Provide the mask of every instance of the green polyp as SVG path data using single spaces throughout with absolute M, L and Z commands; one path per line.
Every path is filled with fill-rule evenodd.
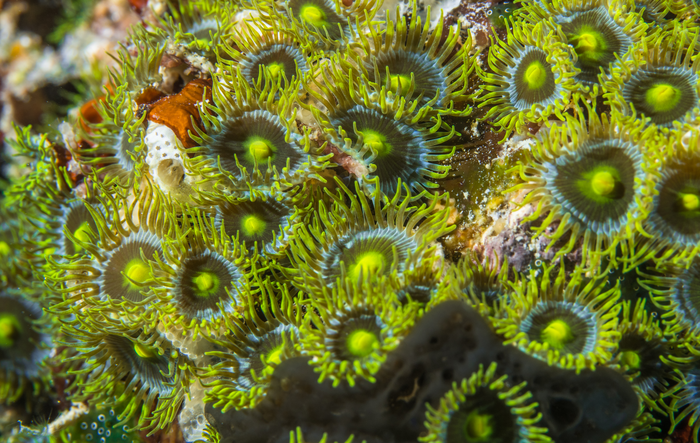
M 278 365 L 282 362 L 282 358 L 284 349 L 284 345 L 279 345 L 266 354 L 265 359 L 265 364 L 271 364 Z
M 622 351 L 620 360 L 622 365 L 630 369 L 635 370 L 639 369 L 641 364 L 641 359 L 637 352 L 629 350 L 630 351 Z
M 620 187 L 621 180 L 619 171 L 615 168 L 607 165 L 600 165 L 581 174 L 581 178 L 576 180 L 576 184 L 582 195 L 591 200 L 601 203 L 606 203 L 621 197 L 620 192 L 622 190 Z
M 362 131 L 363 140 L 364 144 L 370 147 L 376 154 L 378 158 L 380 158 L 388 154 L 392 151 L 392 147 L 390 143 L 388 143 L 385 136 L 375 131 L 369 130 Z
M 19 333 L 21 330 L 21 326 L 19 321 L 15 315 L 7 313 L 0 314 L 0 348 L 8 348 L 13 346 Z
M 75 239 L 81 242 L 87 242 L 90 240 L 90 236 L 88 234 L 89 229 L 90 231 L 90 226 L 88 222 L 84 222 L 72 233 Z M 79 242 L 73 242 L 74 246 L 75 252 L 80 252 L 82 249 Z
M 264 163 L 275 154 L 275 147 L 267 140 L 261 137 L 253 136 L 244 142 L 244 145 L 247 150 L 246 154 L 245 154 L 249 162 L 259 164 Z
M 125 276 L 123 284 L 124 288 L 128 286 L 133 289 L 139 287 L 133 283 L 135 282 L 141 284 L 145 283 L 149 278 L 149 274 L 150 272 L 149 267 L 141 258 L 135 258 L 130 261 L 125 268 L 124 274 Z
M 575 338 L 570 326 L 563 320 L 556 319 L 553 320 L 542 330 L 540 338 L 542 342 L 549 344 L 551 348 L 557 349 L 561 349 Z
M 11 249 L 7 242 L 3 241 L 0 241 L 0 255 L 5 256 L 10 255 L 11 251 Z
M 217 292 L 220 285 L 220 279 L 214 272 L 206 271 L 201 271 L 196 274 L 192 280 L 195 290 L 195 296 L 203 298 L 207 298 Z
M 403 94 L 410 88 L 411 81 L 411 77 L 409 75 L 401 74 L 393 74 L 389 76 L 390 86 L 390 90 L 395 93 L 399 92 L 399 85 Z
M 614 176 L 608 171 L 599 171 L 594 174 L 591 180 L 591 188 L 597 195 L 602 196 L 607 196 L 611 194 L 614 190 L 616 185 L 616 181 Z
M 475 442 L 490 441 L 493 434 L 492 417 L 488 414 L 479 414 L 477 409 L 469 413 L 466 418 L 464 424 L 464 434 L 467 442 Z
M 143 344 L 139 342 L 135 342 L 133 348 L 135 353 L 140 357 L 144 359 L 151 359 L 158 355 L 154 348 Z
M 346 341 L 348 352 L 353 356 L 357 358 L 363 358 L 372 353 L 375 348 L 379 346 L 379 339 L 373 332 L 362 329 L 358 329 L 349 334 Z
M 266 222 L 262 218 L 255 214 L 251 214 L 244 217 L 241 224 L 242 229 L 245 235 L 251 237 L 261 235 L 265 232 L 266 226 Z
M 536 60 L 530 63 L 530 65 L 526 68 L 523 79 L 526 84 L 527 84 L 529 89 L 534 90 L 540 89 L 541 87 L 545 85 L 547 78 L 547 71 L 543 64 L 540 61 Z
M 317 27 L 323 27 L 327 25 L 325 11 L 317 5 L 311 4 L 303 5 L 300 12 L 300 17 L 305 21 Z
M 277 78 L 280 74 L 280 73 L 284 73 L 284 65 L 278 62 L 274 62 L 267 65 L 265 65 L 268 70 L 268 71 L 273 78 Z
M 365 277 L 371 273 L 379 273 L 384 267 L 386 259 L 385 259 L 384 255 L 376 251 L 367 251 L 359 256 L 355 263 L 350 266 L 349 273 L 351 277 L 356 280 L 359 280 L 361 275 Z
M 681 99 L 681 91 L 676 87 L 667 83 L 657 83 L 648 89 L 645 95 L 645 99 L 648 105 L 656 112 L 666 112 L 671 111 L 677 107 Z
M 587 25 L 585 25 L 580 28 L 578 33 L 569 36 L 569 42 L 574 48 L 580 60 L 585 64 L 597 62 L 605 56 L 605 52 L 609 47 L 604 35 L 599 30 Z

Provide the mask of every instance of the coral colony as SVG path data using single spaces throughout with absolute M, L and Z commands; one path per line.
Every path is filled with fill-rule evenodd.
M 0 383 L 2 438 L 14 442 L 425 442 L 698 442 L 700 419 L 700 6 L 689 0 L 525 0 L 480 11 L 465 2 L 441 13 L 417 3 L 383 5 L 375 0 L 185 0 L 170 3 L 137 1 L 142 19 L 112 52 L 113 61 L 96 87 L 75 95 L 70 109 L 45 129 L 18 124 L 5 138 L 9 164 L 1 208 Z

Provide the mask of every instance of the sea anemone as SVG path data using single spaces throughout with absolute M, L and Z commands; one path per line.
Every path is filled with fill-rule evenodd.
M 571 60 L 572 56 L 570 48 L 559 42 L 544 24 L 530 25 L 520 22 L 512 21 L 512 29 L 507 27 L 507 40 L 493 40 L 489 50 L 488 64 L 491 72 L 479 70 L 479 75 L 483 81 L 478 107 L 490 107 L 482 119 L 493 119 L 491 123 L 500 130 L 505 131 L 505 140 L 513 131 L 521 132 L 528 123 L 546 123 L 552 114 L 564 121 L 562 110 L 569 104 L 572 93 L 576 91 L 578 87 L 574 79 L 577 72 Z
M 194 225 L 188 232 L 178 228 L 169 236 L 173 239 L 165 242 L 162 261 L 158 258 L 151 264 L 154 283 L 152 290 L 159 299 L 159 310 L 165 325 L 175 324 L 192 333 L 195 338 L 201 328 L 208 336 L 222 327 L 225 316 L 233 314 L 240 303 L 239 296 L 240 288 L 249 285 L 246 276 L 250 271 L 251 263 L 256 257 L 249 257 L 241 246 L 224 232 L 215 228 L 213 219 L 201 213 L 193 213 L 188 214 Z
M 486 317 L 495 314 L 499 307 L 509 301 L 508 276 L 508 266 L 506 260 L 499 266 L 488 259 L 482 263 L 473 254 L 468 254 L 449 269 L 445 286 L 444 299 L 452 299 L 463 300 L 478 309 L 481 314 Z
M 258 191 L 254 189 L 237 198 L 228 198 L 226 202 L 217 206 L 215 218 L 216 229 L 220 229 L 228 236 L 239 242 L 244 249 L 259 251 L 269 257 L 278 257 L 283 256 L 294 225 L 299 222 L 308 209 L 298 205 L 298 199 L 304 197 L 305 186 L 286 192 L 280 192 Z
M 193 174 L 202 176 L 215 183 L 215 187 L 225 193 L 248 190 L 249 184 L 263 177 L 272 176 L 278 187 L 286 189 L 311 177 L 317 177 L 318 172 L 326 168 L 329 156 L 321 156 L 319 148 L 311 149 L 308 132 L 300 133 L 296 128 L 295 121 L 294 97 L 280 87 L 280 77 L 275 81 L 267 79 L 261 91 L 253 89 L 237 71 L 230 74 L 222 73 L 214 77 L 213 103 L 203 103 L 201 113 L 203 128 L 195 127 L 197 133 L 191 135 L 197 146 L 187 149 L 184 160 L 186 166 Z
M 117 56 L 121 70 L 112 74 L 112 81 L 105 89 L 106 95 L 94 101 L 92 108 L 96 114 L 90 119 L 83 118 L 81 136 L 85 139 L 71 148 L 71 153 L 85 174 L 96 173 L 99 177 L 103 177 L 106 184 L 114 183 L 124 191 L 128 189 L 144 167 L 145 147 L 143 142 L 145 113 L 138 115 L 136 111 L 140 94 L 161 77 L 158 70 L 164 51 L 164 46 L 157 47 L 153 42 L 137 39 L 134 55 L 124 48 L 118 49 Z
M 293 89 L 291 85 L 304 81 L 316 62 L 314 52 L 309 49 L 310 43 L 306 40 L 299 40 L 300 34 L 295 34 L 284 27 L 272 27 L 258 18 L 246 20 L 235 32 L 235 47 L 225 43 L 220 49 L 222 53 L 222 63 L 229 69 L 240 69 L 242 75 L 250 85 L 260 90 L 264 89 L 265 82 L 264 75 L 275 80 L 279 75 L 283 89 Z
M 536 426 L 543 416 L 536 409 L 538 404 L 531 400 L 532 394 L 526 390 L 526 382 L 515 384 L 509 380 L 507 375 L 497 376 L 497 364 L 493 363 L 485 370 L 481 364 L 479 370 L 459 383 L 455 382 L 452 388 L 440 400 L 439 407 L 433 408 L 429 403 L 425 423 L 427 434 L 419 437 L 419 441 L 425 443 L 460 442 L 468 443 L 485 441 L 512 442 L 548 442 L 552 440 L 546 436 L 547 428 Z
M 323 289 L 320 296 L 315 296 L 309 300 L 309 310 L 300 331 L 301 341 L 301 353 L 311 357 L 310 364 L 319 375 L 319 384 L 327 379 L 332 381 L 334 387 L 346 381 L 349 386 L 354 386 L 357 378 L 375 382 L 375 375 L 391 350 L 397 347 L 401 341 L 410 331 L 417 316 L 417 310 L 414 304 L 401 305 L 391 292 L 387 293 L 384 287 L 376 285 L 366 279 L 360 285 L 349 279 L 331 290 Z
M 164 18 L 159 18 L 162 28 L 156 31 L 162 39 L 166 38 L 179 47 L 181 51 L 192 51 L 214 60 L 217 49 L 221 44 L 230 38 L 235 24 L 234 19 L 238 7 L 233 3 L 220 0 L 191 0 L 184 2 L 171 3 L 170 13 Z
M 96 237 L 97 233 L 97 226 L 88 206 L 88 202 L 92 202 L 92 210 L 102 213 L 105 209 L 89 194 L 100 193 L 99 189 L 89 190 L 85 200 L 74 198 L 71 192 L 63 192 L 52 184 L 41 184 L 31 196 L 32 204 L 42 210 L 23 214 L 34 227 L 39 231 L 39 240 L 30 248 L 33 254 L 39 254 L 43 260 L 46 256 L 55 256 L 57 260 L 61 260 L 65 257 L 71 257 L 83 252 L 80 241 L 86 242 Z
M 661 404 L 658 400 L 668 390 L 673 377 L 674 367 L 668 359 L 672 352 L 678 345 L 675 340 L 667 341 L 654 316 L 649 315 L 642 301 L 634 304 L 634 309 L 629 301 L 624 302 L 623 307 L 622 320 L 618 328 L 621 335 L 617 350 L 613 356 L 613 360 L 618 368 L 629 378 L 633 386 L 644 403 L 648 407 L 664 414 Z
M 335 146 L 350 157 L 359 165 L 358 179 L 368 192 L 381 192 L 389 196 L 400 190 L 399 180 L 408 186 L 416 198 L 428 193 L 429 189 L 439 186 L 430 180 L 444 178 L 450 167 L 440 163 L 453 155 L 455 148 L 446 144 L 456 135 L 454 127 L 444 124 L 439 115 L 433 121 L 427 117 L 430 107 L 424 107 L 417 110 L 418 101 L 407 102 L 403 97 L 392 101 L 385 88 L 373 95 L 366 86 L 357 83 L 357 72 L 340 70 L 335 64 L 331 64 L 322 74 L 323 82 L 313 83 L 318 89 L 307 89 L 327 110 L 323 113 L 316 107 L 311 108 L 316 120 L 329 135 Z
M 689 336 L 700 336 L 700 257 L 696 256 L 687 266 L 680 266 L 676 264 L 663 263 L 653 274 L 646 274 L 646 279 L 642 282 L 652 295 L 653 302 L 663 311 L 661 318 L 665 328 L 665 335 L 673 336 L 683 333 Z
M 696 361 L 691 367 L 683 371 L 682 378 L 677 378 L 681 388 L 674 392 L 670 406 L 671 427 L 668 434 L 672 434 L 677 426 L 686 421 L 694 442 L 698 442 L 698 434 L 700 431 L 700 401 L 700 370 Z
M 41 331 L 37 324 L 43 315 L 40 305 L 28 300 L 14 291 L 4 290 L 0 295 L 0 403 L 7 404 L 15 402 L 24 394 L 36 397 L 45 389 L 44 380 L 47 376 L 46 367 L 42 367 L 43 360 L 48 357 L 51 345 L 51 338 L 49 334 Z
M 544 235 L 551 240 L 546 250 L 551 249 L 560 239 L 566 243 L 555 253 L 557 257 L 571 252 L 582 238 L 583 265 L 590 261 L 591 268 L 595 268 L 604 256 L 615 257 L 618 243 L 633 236 L 637 224 L 649 211 L 649 198 L 647 190 L 653 177 L 647 170 L 649 161 L 639 149 L 646 142 L 649 150 L 652 142 L 640 138 L 638 128 L 622 125 L 614 120 L 610 121 L 604 113 L 601 118 L 590 108 L 588 123 L 583 116 L 567 118 L 566 123 L 558 124 L 538 134 L 536 145 L 532 149 L 532 159 L 516 167 L 525 183 L 519 184 L 507 191 L 528 190 L 522 204 L 536 204 L 534 212 L 523 221 L 534 221 L 547 214 L 539 227 L 535 228 L 536 235 L 551 231 L 553 223 L 560 221 L 555 231 Z
M 671 30 L 658 33 L 649 43 L 645 40 L 635 45 L 632 50 L 632 64 L 626 64 L 615 68 L 610 80 L 606 85 L 606 101 L 612 108 L 612 112 L 620 114 L 622 122 L 639 120 L 648 126 L 652 126 L 667 132 L 671 129 L 697 124 L 700 118 L 700 58 L 696 57 L 696 44 L 699 32 L 691 32 L 682 25 L 677 23 Z
M 440 298 L 439 295 L 443 290 L 444 284 L 442 282 L 445 270 L 444 262 L 440 256 L 436 255 L 432 257 L 425 257 L 415 268 L 405 269 L 403 273 L 399 274 L 390 274 L 386 276 L 389 287 L 384 290 L 394 292 L 398 301 L 403 304 L 412 303 L 416 303 L 421 306 L 425 306 L 435 299 Z
M 152 282 L 150 264 L 156 256 L 163 260 L 161 240 L 170 227 L 172 220 L 167 217 L 163 205 L 164 198 L 161 194 L 155 193 L 151 184 L 147 181 L 140 190 L 138 199 L 131 201 L 122 197 L 115 197 L 105 194 L 97 199 L 105 213 L 90 204 L 86 205 L 97 227 L 95 236 L 91 235 L 81 238 L 66 232 L 71 241 L 77 244 L 85 251 L 83 256 L 74 256 L 70 260 L 58 261 L 48 258 L 49 268 L 47 279 L 51 288 L 63 296 L 64 301 L 51 307 L 55 313 L 76 312 L 85 307 L 94 306 L 100 309 L 110 306 L 118 310 L 132 310 L 149 303 L 152 298 L 143 294 Z
M 625 63 L 625 56 L 633 44 L 646 36 L 647 25 L 634 10 L 625 10 L 620 2 L 601 0 L 564 0 L 552 2 L 533 3 L 519 10 L 526 21 L 535 23 L 544 21 L 557 32 L 560 40 L 567 43 L 575 52 L 576 56 L 572 59 L 580 72 L 575 77 L 576 82 L 580 85 L 582 92 L 594 97 L 600 94 L 602 82 L 610 76 L 613 66 L 618 67 Z
M 347 50 L 347 55 L 361 72 L 363 79 L 378 91 L 383 87 L 387 92 L 388 100 L 394 100 L 398 97 L 404 97 L 409 103 L 414 96 L 419 102 L 419 106 L 429 106 L 442 114 L 465 116 L 471 114 L 471 107 L 459 106 L 470 97 L 466 93 L 468 86 L 467 80 L 476 66 L 469 55 L 472 45 L 470 37 L 457 48 L 460 34 L 459 26 L 452 26 L 447 33 L 443 35 L 444 21 L 442 16 L 438 19 L 436 27 L 432 30 L 429 22 L 421 26 L 421 17 L 416 10 L 417 4 L 413 2 L 410 23 L 398 10 L 395 17 L 401 17 L 394 23 L 388 13 L 385 23 L 366 23 L 369 32 L 361 33 L 359 40 Z M 430 6 L 426 14 L 430 18 Z
M 124 408 L 117 418 L 117 426 L 122 426 L 137 417 L 137 428 L 152 431 L 168 428 L 174 419 L 183 400 L 190 382 L 192 363 L 182 355 L 158 331 L 144 323 L 121 320 L 97 320 L 81 315 L 79 324 L 72 325 L 64 324 L 62 330 L 66 336 L 64 344 L 79 351 L 72 360 L 81 363 L 80 367 L 72 372 L 76 377 L 75 385 L 78 390 L 72 400 L 112 406 L 118 404 Z
M 295 32 L 302 38 L 310 40 L 317 49 L 323 51 L 338 50 L 350 42 L 356 40 L 357 35 L 361 30 L 356 29 L 356 23 L 360 20 L 370 20 L 375 16 L 382 3 L 375 0 L 362 0 L 353 2 L 349 7 L 339 0 L 286 0 L 275 9 L 263 9 L 263 16 L 270 24 L 287 25 L 291 31 Z
M 308 224 L 298 225 L 295 230 L 295 237 L 291 238 L 287 255 L 293 267 L 284 270 L 297 288 L 310 294 L 323 295 L 323 289 L 334 286 L 339 277 L 342 281 L 347 277 L 357 280 L 360 276 L 400 274 L 407 269 L 415 268 L 421 260 L 434 254 L 434 248 L 429 243 L 454 229 L 446 225 L 448 210 L 435 211 L 436 200 L 431 201 L 430 206 L 410 207 L 410 191 L 405 198 L 399 190 L 388 202 L 383 202 L 377 193 L 371 203 L 356 184 L 358 195 L 354 194 L 338 180 L 339 193 L 333 196 L 334 204 L 329 212 L 324 202 L 319 203 L 318 220 Z
M 617 328 L 620 306 L 616 303 L 619 297 L 619 287 L 602 292 L 602 285 L 593 279 L 584 284 L 580 273 L 572 275 L 568 282 L 563 266 L 556 275 L 552 268 L 546 267 L 540 278 L 531 273 L 529 280 L 524 280 L 514 286 L 511 301 L 503 306 L 505 315 L 492 318 L 497 331 L 505 336 L 506 343 L 510 343 L 550 364 L 579 371 L 609 362 L 620 338 L 620 333 Z
M 674 131 L 665 149 L 655 151 L 654 159 L 655 167 L 654 174 L 658 176 L 654 181 L 646 186 L 648 194 L 653 195 L 652 204 L 648 215 L 640 225 L 640 234 L 626 242 L 630 257 L 626 266 L 634 266 L 651 259 L 661 262 L 670 261 L 680 264 L 685 264 L 700 252 L 700 134 L 696 131 Z
M 285 360 L 299 355 L 299 332 L 298 327 L 301 323 L 302 305 L 294 303 L 283 285 L 277 297 L 270 282 L 257 281 L 257 285 L 260 289 L 260 294 L 254 294 L 245 289 L 241 295 L 244 301 L 243 318 L 235 316 L 225 316 L 226 336 L 219 338 L 207 338 L 220 347 L 221 351 L 213 351 L 206 353 L 219 361 L 201 373 L 202 383 L 207 389 L 204 402 L 214 402 L 214 407 L 221 408 L 224 413 L 231 408 L 240 409 L 255 407 L 266 394 L 275 368 Z M 211 382 L 205 380 L 209 377 L 213 377 Z

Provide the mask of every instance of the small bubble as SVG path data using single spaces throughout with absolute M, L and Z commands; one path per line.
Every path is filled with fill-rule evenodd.
M 535 262 L 535 266 L 540 267 L 542 265 L 542 261 L 540 260 L 536 260 Z
M 640 288 L 639 286 L 635 286 L 633 287 L 634 291 L 638 291 Z
M 80 428 L 83 430 L 86 430 L 88 426 L 87 423 L 84 422 L 80 424 Z
M 92 430 L 96 430 L 98 426 L 97 427 L 97 423 L 93 422 L 94 423 L 91 423 L 90 427 Z
M 88 441 L 92 441 L 93 437 L 91 434 L 89 434 L 85 436 L 85 439 Z
M 103 435 L 105 431 L 105 429 L 103 428 L 99 428 L 97 431 L 98 435 Z
M 101 437 L 100 439 L 100 443 L 106 443 L 106 441 L 105 437 Z
M 109 414 L 110 416 L 114 416 L 115 415 L 115 411 L 112 409 L 110 409 Z
M 107 419 L 106 418 L 104 414 L 100 414 L 98 417 L 98 421 L 103 422 Z
M 111 435 L 111 430 L 107 429 L 105 433 L 106 438 L 107 437 L 110 437 Z
M 492 10 L 488 10 L 486 14 L 487 16 L 491 16 L 493 12 Z
M 124 425 L 122 428 L 123 431 L 128 433 L 129 431 L 129 429 L 127 425 Z

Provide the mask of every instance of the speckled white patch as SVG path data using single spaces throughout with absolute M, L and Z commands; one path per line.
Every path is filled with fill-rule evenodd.
M 157 185 L 163 190 L 167 192 L 171 191 L 173 187 L 170 183 L 166 182 L 164 177 L 159 177 L 159 166 L 163 161 L 172 160 L 173 164 L 180 165 L 185 172 L 185 167 L 182 161 L 181 153 L 184 148 L 174 132 L 166 126 L 151 122 L 148 127 L 145 138 L 145 144 L 147 148 L 146 162 L 148 165 L 150 174 L 154 178 Z
M 186 396 L 183 407 L 178 419 L 180 428 L 185 441 L 190 442 L 204 440 L 203 431 L 208 423 L 205 416 L 204 398 L 205 390 L 198 381 L 190 385 L 190 395 L 188 399 Z

